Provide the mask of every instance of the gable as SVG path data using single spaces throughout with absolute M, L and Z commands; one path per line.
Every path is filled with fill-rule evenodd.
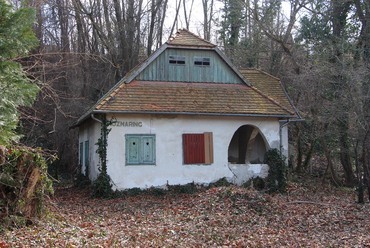
M 215 50 L 193 49 L 183 49 L 167 48 L 142 71 L 136 78 L 137 80 L 148 81 L 159 81 L 182 82 L 193 82 L 200 83 L 198 82 L 219 83 L 234 83 L 239 84 L 243 83 L 242 79 L 238 76 Z

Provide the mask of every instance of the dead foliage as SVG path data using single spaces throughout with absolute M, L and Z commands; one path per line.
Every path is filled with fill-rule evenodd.
M 8 147 L 0 146 L 0 216 L 1 224 L 0 228 L 13 225 L 17 226 L 25 224 L 41 214 L 43 210 L 44 197 L 52 191 L 52 185 L 47 173 L 47 165 L 44 153 L 40 150 L 22 146 L 10 146 Z
M 334 188 L 319 181 L 308 182 L 288 183 L 286 194 L 269 195 L 250 188 L 227 186 L 204 188 L 191 194 L 187 194 L 171 191 L 159 194 L 141 193 L 131 195 L 127 194 L 120 198 L 112 199 L 92 199 L 88 191 L 74 188 L 58 189 L 50 205 L 50 215 L 33 226 L 6 231 L 0 243 L 5 247 L 33 246 L 38 247 L 369 247 L 370 242 L 369 203 L 357 205 L 354 191 L 341 188 Z

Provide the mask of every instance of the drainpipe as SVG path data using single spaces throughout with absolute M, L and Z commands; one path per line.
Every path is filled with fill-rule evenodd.
M 290 119 L 289 119 L 287 120 L 286 120 L 283 124 L 280 120 L 279 125 L 280 123 L 279 128 L 279 136 L 280 142 L 279 149 L 281 155 L 282 153 L 283 146 L 282 141 L 282 129 L 290 123 Z
M 102 121 L 95 117 L 93 112 L 92 114 L 91 112 L 91 118 L 96 121 L 100 123 L 101 125 L 102 123 Z
M 288 119 L 284 121 L 279 121 L 280 126 L 279 127 L 280 144 L 280 150 L 279 148 L 280 154 L 282 154 L 282 150 L 283 146 L 282 141 L 282 129 L 290 123 L 293 122 L 303 122 L 306 120 L 302 118 L 301 117 L 299 114 L 299 118 L 292 119 Z

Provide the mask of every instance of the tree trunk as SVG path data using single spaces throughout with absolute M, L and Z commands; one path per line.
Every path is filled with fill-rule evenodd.
M 303 168 L 306 169 L 307 169 L 308 165 L 310 164 L 313 153 L 315 146 L 316 141 L 314 140 L 315 141 L 311 141 L 311 144 L 310 142 L 309 146 L 305 159 L 303 163 Z
M 189 30 L 189 26 L 191 18 L 192 11 L 194 2 L 194 0 L 190 0 L 192 1 L 191 4 L 189 12 L 189 14 L 187 13 L 186 4 L 186 0 L 183 0 L 183 5 L 184 15 L 186 27 L 187 30 Z
M 166 15 L 167 6 L 168 0 L 164 0 L 164 2 L 161 10 L 162 10 L 160 22 L 158 26 L 159 26 L 159 28 L 157 34 L 157 40 L 156 49 L 157 49 L 162 45 L 163 31 L 164 22 Z
M 350 157 L 350 148 L 348 134 L 349 127 L 348 126 L 348 120 L 344 119 L 340 120 L 339 121 L 339 131 L 340 131 L 339 135 L 340 157 L 341 164 L 343 168 L 344 172 L 345 180 L 345 184 L 348 186 L 354 186 L 355 177 L 354 174 Z M 344 118 L 348 118 L 346 114 Z
M 176 8 L 176 12 L 175 17 L 170 33 L 170 37 L 173 35 L 174 29 L 177 24 L 178 17 L 181 4 L 181 0 L 179 0 L 178 4 Z
M 357 203 L 364 203 L 364 184 L 361 171 L 359 158 L 358 153 L 358 148 L 359 150 L 358 144 L 359 142 L 357 141 L 354 149 L 355 159 L 355 164 L 357 179 L 357 190 L 356 188 L 358 199 Z
M 60 27 L 60 39 L 61 37 L 60 47 L 62 52 L 69 52 L 70 48 L 69 39 L 69 35 L 68 31 L 69 23 L 68 9 L 67 2 L 64 1 L 66 0 L 64 0 L 57 1 L 58 5 L 57 4 L 58 10 L 58 15 Z
M 303 165 L 302 167 L 303 161 L 303 152 L 302 143 L 300 135 L 300 133 L 298 130 L 297 143 L 297 161 L 296 172 L 301 172 Z
M 324 140 L 322 140 L 322 145 L 326 159 L 327 159 L 327 170 L 325 170 L 330 172 L 330 178 L 334 185 L 339 186 L 341 186 L 340 180 L 337 175 L 335 170 L 334 167 L 331 156 L 331 152 L 327 146 L 326 141 Z
M 202 0 L 203 8 L 203 31 L 204 39 L 209 41 L 211 37 L 211 25 L 213 17 L 213 0 L 209 1 L 211 2 L 209 4 L 208 0 Z
M 160 7 L 160 4 L 163 2 L 160 0 L 152 0 L 151 2 L 150 19 L 148 36 L 147 51 L 147 56 L 148 56 L 152 53 L 153 39 L 154 30 L 156 19 L 157 13 Z

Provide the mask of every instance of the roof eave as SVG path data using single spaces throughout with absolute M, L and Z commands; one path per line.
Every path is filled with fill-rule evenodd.
M 190 45 L 170 44 L 166 43 L 168 48 L 185 49 L 203 50 L 213 50 L 217 47 L 215 46 L 208 46 L 194 45 Z
M 297 118 L 297 116 L 295 115 L 279 114 L 255 114 L 249 113 L 251 114 L 245 113 L 231 113 L 199 112 L 187 112 L 165 111 L 132 111 L 110 110 L 96 110 L 92 112 L 94 113 L 115 114 L 142 114 L 173 115 L 188 115 L 209 116 L 229 116 L 250 117 L 261 117 L 282 118 L 286 119 L 293 118 Z

